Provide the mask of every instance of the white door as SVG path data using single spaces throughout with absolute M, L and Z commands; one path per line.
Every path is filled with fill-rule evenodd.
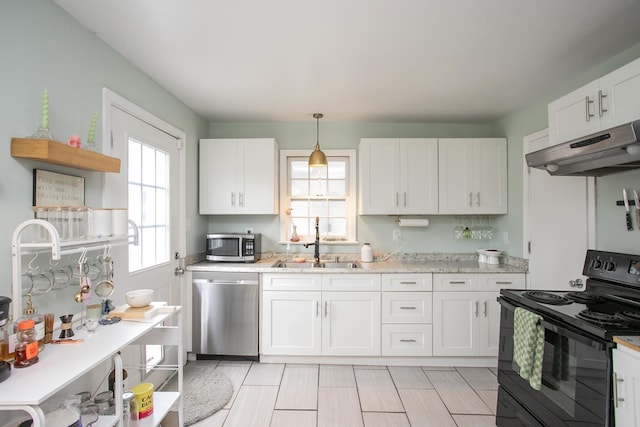
M 180 261 L 176 256 L 184 258 L 185 242 L 184 155 L 183 144 L 185 134 L 111 92 L 105 90 L 106 134 L 104 141 L 111 140 L 111 146 L 106 148 L 110 155 L 121 159 L 121 173 L 105 175 L 104 206 L 128 207 L 130 220 L 137 224 L 139 233 L 139 245 L 113 248 L 115 294 L 111 297 L 117 302 L 123 302 L 125 293 L 130 290 L 142 288 L 154 289 L 154 301 L 165 301 L 170 305 L 184 305 L 180 283 L 182 276 L 174 274 Z M 160 346 L 148 346 L 140 356 L 143 364 L 154 364 L 164 357 L 173 360 L 178 354 L 164 355 Z
M 534 289 L 581 290 L 570 287 L 569 281 L 579 278 L 586 279 L 581 275 L 587 248 L 594 248 L 593 237 L 595 233 L 595 195 L 593 178 L 552 176 L 545 171 L 533 168 L 528 168 L 525 160 L 524 169 L 524 243 L 524 257 L 529 259 L 528 287 Z M 524 137 L 524 154 L 547 147 L 549 143 L 547 129 L 528 136 Z
M 270 355 L 304 355 L 319 356 L 321 352 L 320 292 L 295 291 L 291 292 L 275 291 L 263 291 L 263 323 L 261 354 Z
M 379 292 L 322 292 L 322 300 L 322 349 L 323 355 L 379 356 L 381 349 L 381 301 Z
M 477 300 L 475 292 L 433 292 L 433 356 L 474 356 L 478 354 L 477 337 Z

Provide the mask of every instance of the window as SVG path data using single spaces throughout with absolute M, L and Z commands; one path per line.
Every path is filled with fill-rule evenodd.
M 164 152 L 154 147 L 134 139 L 129 139 L 128 176 L 129 218 L 139 225 L 139 246 L 129 246 L 129 271 L 133 272 L 167 262 L 169 261 L 169 229 L 167 221 L 169 208 L 168 191 L 168 184 L 169 156 Z
M 319 217 L 319 228 L 322 241 L 334 243 L 347 242 L 352 243 L 356 241 L 355 188 L 355 150 L 324 150 L 328 160 L 328 168 L 308 168 L 309 153 L 295 150 L 281 150 L 281 240 L 289 241 L 294 229 L 302 241 L 313 241 L 315 237 L 315 219 Z

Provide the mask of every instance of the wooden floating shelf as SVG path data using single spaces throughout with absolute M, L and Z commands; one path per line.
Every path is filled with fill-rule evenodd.
M 11 156 L 17 158 L 23 158 L 33 160 L 64 166 L 93 171 L 110 172 L 120 173 L 120 159 L 108 156 L 98 153 L 74 147 L 53 140 L 41 139 L 19 138 L 12 138 L 11 151 Z

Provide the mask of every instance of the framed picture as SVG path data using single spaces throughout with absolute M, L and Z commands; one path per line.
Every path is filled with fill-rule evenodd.
M 34 169 L 33 206 L 84 206 L 85 202 L 85 178 L 81 177 L 38 169 Z

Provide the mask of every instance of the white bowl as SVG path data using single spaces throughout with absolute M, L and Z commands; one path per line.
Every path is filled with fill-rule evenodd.
M 140 289 L 127 292 L 125 296 L 125 299 L 128 305 L 132 307 L 144 307 L 148 305 L 152 302 L 154 291 L 150 289 Z

